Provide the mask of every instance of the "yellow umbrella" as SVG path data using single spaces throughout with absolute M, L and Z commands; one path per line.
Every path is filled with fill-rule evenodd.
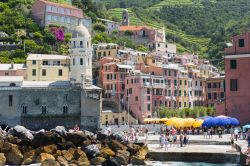
M 196 128 L 201 127 L 204 120 L 200 119 L 198 120 L 197 120 L 193 123 L 193 127 Z
M 142 121 L 146 123 L 152 122 L 151 121 L 151 119 L 147 118 L 146 118 Z
M 184 120 L 181 118 L 176 118 L 175 120 L 174 118 L 173 126 L 177 128 L 179 128 L 183 127 L 184 123 Z
M 160 122 L 164 122 L 168 121 L 168 118 L 163 118 L 159 119 Z
M 168 120 L 166 123 L 167 126 L 173 126 L 175 119 L 176 119 L 178 118 L 174 117 L 169 119 Z
M 192 127 L 194 122 L 195 122 L 195 119 L 191 118 L 188 118 L 184 119 L 184 127 Z

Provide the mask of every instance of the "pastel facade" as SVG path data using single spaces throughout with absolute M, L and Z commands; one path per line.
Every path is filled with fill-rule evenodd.
M 27 60 L 27 80 L 30 81 L 68 81 L 69 79 L 69 65 L 70 59 L 68 56 L 58 55 L 38 54 L 29 54 Z
M 44 0 L 37 0 L 32 7 L 32 15 L 33 17 L 39 25 L 39 26 L 43 27 L 51 25 L 60 25 L 65 27 L 71 31 L 75 28 L 74 27 L 80 24 L 84 24 L 86 27 L 90 28 L 92 25 L 91 20 L 85 16 L 83 16 L 83 12 L 82 10 L 70 5 L 58 3 L 56 3 Z
M 225 110 L 227 115 L 235 117 L 239 119 L 242 125 L 250 122 L 249 118 L 250 114 L 250 91 L 249 86 L 250 76 L 248 72 L 250 71 L 250 33 L 244 33 L 246 34 L 239 35 L 232 38 L 232 46 L 225 49 L 225 75 L 226 93 Z
M 0 64 L 0 76 L 23 76 L 24 79 L 28 78 L 27 77 L 27 68 L 25 64 L 17 64 L 11 63 L 13 64 Z
M 113 43 L 101 43 L 99 44 L 93 44 L 94 56 L 95 59 L 100 59 L 105 57 L 109 57 L 116 58 L 117 56 L 118 45 Z
M 102 125 L 122 124 L 126 123 L 133 124 L 138 124 L 138 120 L 129 114 L 125 111 L 126 112 L 113 112 L 113 110 L 103 110 L 102 113 L 102 121 L 101 119 Z

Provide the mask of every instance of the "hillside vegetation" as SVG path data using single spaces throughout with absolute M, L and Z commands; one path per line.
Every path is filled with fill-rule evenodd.
M 197 53 L 210 59 L 212 63 L 223 68 L 223 58 L 224 52 L 223 52 L 227 42 L 230 41 L 231 36 L 245 32 L 250 31 L 250 0 L 148 0 L 150 1 L 142 0 L 143 1 L 125 0 L 121 1 L 117 0 L 104 0 L 103 3 L 112 16 L 112 10 L 121 11 L 125 8 L 129 8 L 133 14 L 134 20 L 139 19 L 143 24 L 150 25 L 157 28 L 160 25 L 165 25 L 166 29 L 166 36 L 168 41 L 177 43 L 178 49 L 179 52 L 188 51 Z M 119 16 L 117 12 L 115 16 Z M 133 21 L 130 23 L 134 24 Z

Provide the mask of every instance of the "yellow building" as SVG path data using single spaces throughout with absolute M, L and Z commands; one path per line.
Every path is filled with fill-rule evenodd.
M 123 123 L 132 124 L 138 124 L 138 120 L 136 119 L 126 112 L 114 112 L 111 110 L 105 110 L 103 111 L 102 112 L 101 118 L 102 120 L 102 125 L 113 124 L 125 124 Z
M 30 81 L 68 81 L 69 79 L 69 71 L 70 59 L 68 56 L 58 55 L 38 54 L 29 54 L 26 62 L 27 64 L 27 80 Z
M 180 70 L 179 73 L 180 71 L 179 78 L 179 85 L 178 90 L 179 88 L 179 94 L 177 99 L 178 101 L 178 107 L 180 108 L 184 108 L 189 107 L 189 103 L 188 90 L 188 72 L 185 70 Z
M 94 56 L 96 59 L 100 59 L 104 57 L 109 57 L 116 58 L 117 54 L 117 50 L 118 48 L 117 44 L 111 43 L 101 43 L 99 44 L 93 44 Z

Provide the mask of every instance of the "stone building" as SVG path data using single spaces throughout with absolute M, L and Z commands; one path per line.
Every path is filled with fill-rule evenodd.
M 101 99 L 101 89 L 93 85 L 92 84 L 92 64 L 92 48 L 91 43 L 87 44 L 90 39 L 90 35 L 87 29 L 82 26 L 78 26 L 73 32 L 73 36 L 71 43 L 76 42 L 76 46 L 82 42 L 83 47 L 74 47 L 74 45 L 70 45 L 70 53 L 71 65 L 68 67 L 71 69 L 69 77 L 74 79 L 70 80 L 23 81 L 23 77 L 11 76 L 2 76 L 0 79 L 0 125 L 6 125 L 13 126 L 19 124 L 23 125 L 28 128 L 33 130 L 44 129 L 49 129 L 59 125 L 65 126 L 67 129 L 72 128 L 75 124 L 79 124 L 81 128 L 86 130 L 95 131 L 100 127 L 101 121 L 101 110 L 102 106 Z M 75 59 L 75 65 L 73 65 L 73 59 Z M 81 61 L 83 57 L 82 65 L 80 65 Z

